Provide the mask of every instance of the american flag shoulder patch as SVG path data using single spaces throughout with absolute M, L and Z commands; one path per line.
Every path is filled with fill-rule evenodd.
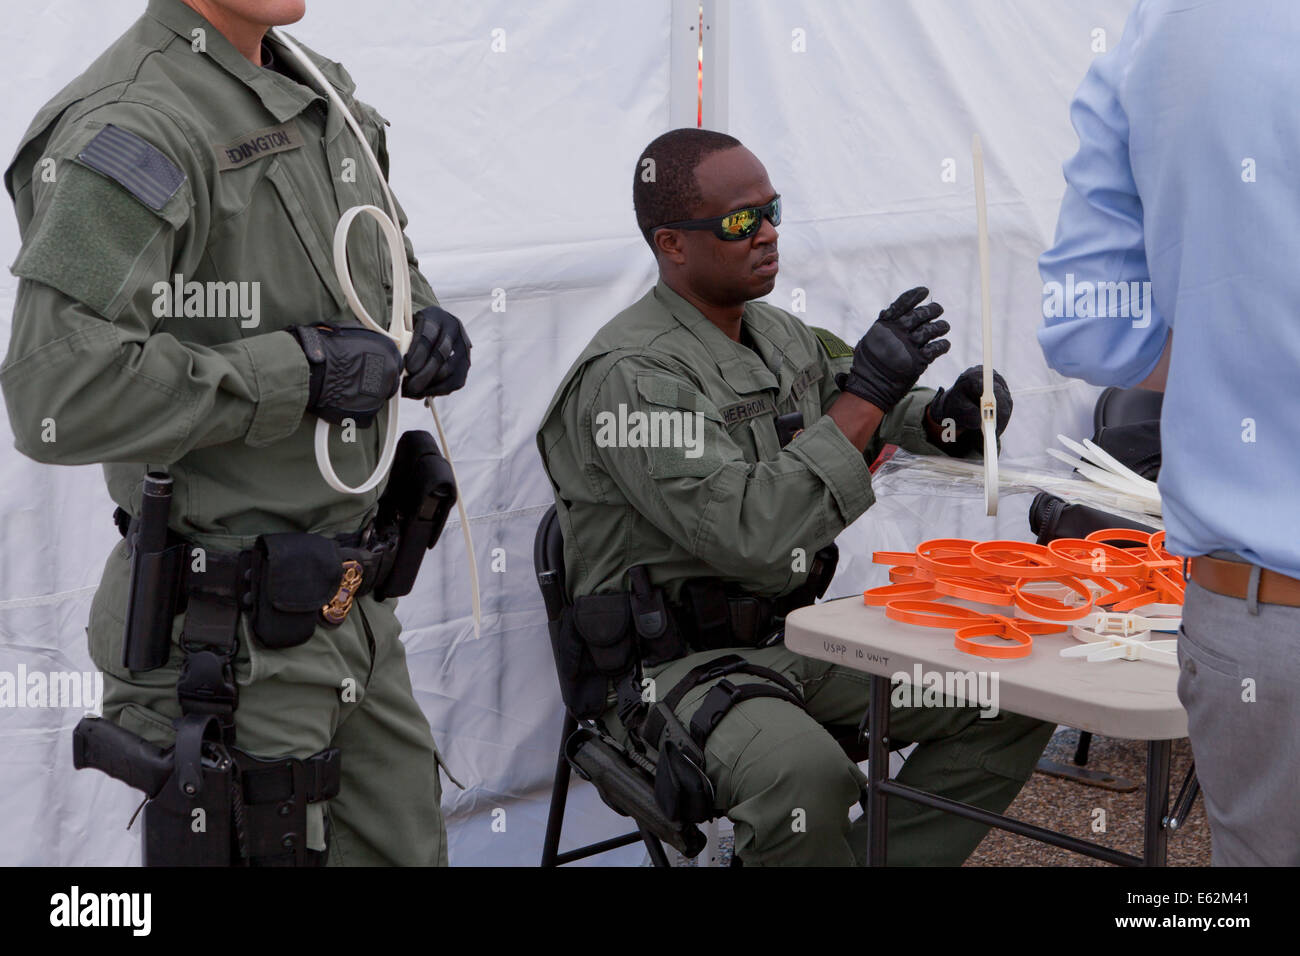
M 160 151 L 136 134 L 109 124 L 104 127 L 85 147 L 78 155 L 78 159 L 84 164 L 116 182 L 142 203 L 156 211 L 161 211 L 186 180 L 186 174 Z

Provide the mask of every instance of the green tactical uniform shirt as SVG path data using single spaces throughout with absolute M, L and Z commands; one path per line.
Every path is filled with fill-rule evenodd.
M 175 482 L 170 525 L 208 547 L 248 548 L 258 534 L 294 531 L 341 533 L 362 527 L 382 489 L 354 496 L 331 490 L 317 471 L 312 444 L 317 417 L 305 414 L 309 364 L 285 326 L 310 323 L 357 325 L 334 274 L 333 231 L 342 211 L 356 204 L 383 204 L 381 188 L 352 131 L 323 94 L 272 69 L 255 66 L 192 9 L 177 0 L 151 0 L 145 14 L 86 71 L 39 111 L 4 178 L 16 208 L 23 244 L 12 270 L 20 279 L 9 350 L 0 377 L 17 450 L 39 461 L 66 464 L 103 462 L 111 498 L 138 515 L 140 484 L 147 467 L 167 466 Z M 374 222 L 362 216 L 350 233 L 349 258 L 358 295 L 372 316 L 386 324 L 392 276 L 386 248 Z M 343 481 L 355 485 L 371 472 L 381 453 L 387 410 L 367 429 L 331 429 L 332 462 Z M 351 96 L 355 86 L 341 65 L 309 53 L 356 115 L 386 170 L 385 119 Z M 416 311 L 437 301 L 406 244 Z M 300 76 L 292 55 L 269 34 L 265 42 L 278 68 Z
M 934 392 L 915 388 L 886 417 L 864 456 L 825 413 L 839 395 L 833 376 L 851 365 L 851 349 L 828 332 L 815 331 L 789 313 L 759 300 L 745 304 L 742 326 L 754 348 L 733 341 L 661 280 L 649 293 L 602 328 L 567 373 L 545 415 L 537 440 L 553 488 L 565 544 L 565 567 L 571 596 L 623 590 L 628 568 L 646 564 L 652 582 L 678 601 L 684 580 L 712 576 L 761 596 L 782 596 L 803 583 L 811 558 L 874 503 L 868 466 L 886 441 L 921 454 L 944 454 L 924 433 L 923 413 Z M 777 416 L 801 411 L 805 428 L 783 450 L 778 437 Z

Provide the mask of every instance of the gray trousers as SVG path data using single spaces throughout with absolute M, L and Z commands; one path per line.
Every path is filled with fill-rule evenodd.
M 1217 866 L 1300 866 L 1300 609 L 1218 595 L 1188 580 L 1178 647 L 1180 670 L 1177 693 L 1189 716 L 1189 736 L 1212 833 L 1212 863 Z

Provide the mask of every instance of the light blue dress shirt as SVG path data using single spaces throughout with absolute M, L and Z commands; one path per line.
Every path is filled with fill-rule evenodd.
M 1175 330 L 1161 425 L 1163 460 L 1159 480 L 1169 547 L 1187 557 L 1222 549 L 1281 573 L 1300 577 L 1300 0 L 1139 0 L 1116 47 L 1095 59 L 1070 108 L 1081 147 L 1063 167 L 1067 184 L 1053 247 L 1038 260 L 1044 287 L 1044 322 L 1037 335 L 1048 364 L 1063 374 L 1099 385 L 1135 386 L 1155 368 L 1169 330 Z

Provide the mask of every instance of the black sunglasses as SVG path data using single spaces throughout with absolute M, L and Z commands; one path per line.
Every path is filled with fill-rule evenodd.
M 736 210 L 722 216 L 704 219 L 696 219 L 667 223 L 653 228 L 652 232 L 662 229 L 671 228 L 700 231 L 708 230 L 723 241 L 735 241 L 749 238 L 758 232 L 765 217 L 775 226 L 779 226 L 781 221 L 781 205 L 780 198 L 778 194 L 772 201 L 764 205 Z

